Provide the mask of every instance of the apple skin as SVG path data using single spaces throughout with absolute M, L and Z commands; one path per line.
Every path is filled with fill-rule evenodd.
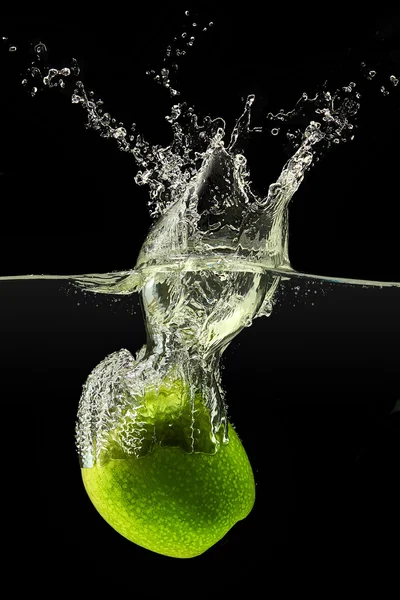
M 85 488 L 92 502 L 102 517 L 120 534 L 136 544 L 159 554 L 177 558 L 190 558 L 198 556 L 214 545 L 240 520 L 245 518 L 251 511 L 255 500 L 255 484 L 252 469 L 244 448 L 233 426 L 229 423 L 228 430 L 229 442 L 220 446 L 215 454 L 189 453 L 178 447 L 155 445 L 150 453 L 144 456 L 112 459 L 81 470 Z

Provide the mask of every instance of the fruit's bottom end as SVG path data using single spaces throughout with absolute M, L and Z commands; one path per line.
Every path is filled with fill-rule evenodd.
M 234 429 L 229 425 L 229 443 L 221 446 L 216 454 L 186 453 L 179 448 L 156 446 L 150 454 L 139 458 L 112 459 L 102 465 L 81 469 L 85 488 L 93 504 L 104 519 L 119 533 L 136 544 L 157 553 L 176 558 L 190 558 L 200 555 L 216 543 L 240 520 L 249 515 L 255 500 L 255 486 L 253 472 L 245 450 Z

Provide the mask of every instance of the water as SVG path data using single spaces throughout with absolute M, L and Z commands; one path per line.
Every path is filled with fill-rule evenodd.
M 258 317 L 271 315 L 281 289 L 289 282 L 293 289 L 309 290 L 318 283 L 328 289 L 330 285 L 360 286 L 376 290 L 389 289 L 391 297 L 399 295 L 400 282 L 363 281 L 300 273 L 292 270 L 288 249 L 288 210 L 291 199 L 302 183 L 305 174 L 331 146 L 349 142 L 354 138 L 354 125 L 360 105 L 354 81 L 333 92 L 325 88 L 313 97 L 303 94 L 292 111 L 269 114 L 265 128 L 275 136 L 280 135 L 280 127 L 271 127 L 269 122 L 291 124 L 300 111 L 310 117 L 303 130 L 296 125 L 288 129 L 287 138 L 293 149 L 292 155 L 264 198 L 253 191 L 243 147 L 248 136 L 262 131 L 251 127 L 251 109 L 256 97 L 248 95 L 243 111 L 229 133 L 223 118 L 200 117 L 192 107 L 183 102 L 173 104 L 166 119 L 172 129 L 172 140 L 168 146 L 150 144 L 139 131 L 135 123 L 129 128 L 104 111 L 104 103 L 78 79 L 80 71 L 76 60 L 68 67 L 56 68 L 46 65 L 46 46 L 40 42 L 35 48 L 37 61 L 22 82 L 32 95 L 45 88 L 63 88 L 72 82 L 71 102 L 84 108 L 87 115 L 86 127 L 97 131 L 101 137 L 115 140 L 120 150 L 131 155 L 139 169 L 134 182 L 149 189 L 149 209 L 154 221 L 132 270 L 99 274 L 51 275 L 31 275 L 1 278 L 3 282 L 18 279 L 63 279 L 85 292 L 122 295 L 139 292 L 145 318 L 147 341 L 134 357 L 127 348 L 110 354 L 90 374 L 84 387 L 78 411 L 77 444 L 82 467 L 91 467 L 101 461 L 123 456 L 144 456 L 157 444 L 178 446 L 187 452 L 216 453 L 220 444 L 227 444 L 227 409 L 220 371 L 221 357 L 234 337 Z M 167 62 L 159 72 L 149 71 L 154 79 L 168 90 L 173 101 L 181 93 L 172 83 Z M 190 47 L 194 40 L 185 33 L 182 37 Z M 186 50 L 176 49 L 176 57 L 184 54 Z M 368 79 L 372 80 L 376 73 L 369 70 Z

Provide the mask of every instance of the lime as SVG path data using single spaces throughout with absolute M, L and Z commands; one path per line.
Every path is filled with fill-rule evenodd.
M 220 445 L 216 453 L 186 452 L 180 447 L 156 444 L 148 454 L 138 457 L 111 458 L 104 462 L 100 461 L 92 467 L 82 469 L 83 481 L 88 495 L 101 516 L 119 533 L 136 544 L 150 550 L 170 557 L 189 558 L 200 555 L 216 543 L 240 520 L 245 518 L 251 511 L 255 498 L 255 485 L 252 469 L 243 446 L 233 427 L 230 423 L 228 428 L 229 442 Z

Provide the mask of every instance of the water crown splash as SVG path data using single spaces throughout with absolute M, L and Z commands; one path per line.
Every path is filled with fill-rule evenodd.
M 225 146 L 226 124 L 223 119 L 201 118 L 185 103 L 175 103 L 166 119 L 172 129 L 172 141 L 168 146 L 152 145 L 132 126 L 130 131 L 103 109 L 103 103 L 78 80 L 71 96 L 72 103 L 81 106 L 87 113 L 86 127 L 97 131 L 101 137 L 115 139 L 121 151 L 131 154 L 138 168 L 135 183 L 149 188 L 149 208 L 155 220 L 142 247 L 133 271 L 67 276 L 72 281 L 90 292 L 126 294 L 140 291 L 146 324 L 147 344 L 134 356 L 125 348 L 108 356 L 91 372 L 84 386 L 78 410 L 76 437 L 81 466 L 95 474 L 87 476 L 87 483 L 102 468 L 119 460 L 146 459 L 159 448 L 182 449 L 187 455 L 220 456 L 236 443 L 235 433 L 229 425 L 220 372 L 221 356 L 233 338 L 256 317 L 271 314 L 275 293 L 283 277 L 300 275 L 291 268 L 288 250 L 288 205 L 319 152 L 353 137 L 353 120 L 360 106 L 352 84 L 333 94 L 325 90 L 310 99 L 304 94 L 293 111 L 269 116 L 275 120 L 288 123 L 300 108 L 307 107 L 314 116 L 304 130 L 287 134 L 293 145 L 293 154 L 264 198 L 252 191 L 247 161 L 241 150 L 242 140 L 251 133 L 251 110 L 255 97 L 250 94 Z M 32 94 L 41 88 L 65 87 L 65 79 L 79 76 L 79 67 L 74 60 L 72 66 L 59 69 L 37 66 L 31 67 Z M 180 94 L 171 84 L 169 69 L 164 66 L 156 80 L 168 89 L 172 98 Z M 249 491 L 244 517 L 252 506 L 249 473 L 244 480 Z M 34 48 L 40 62 L 47 51 L 43 43 Z M 149 548 L 133 534 L 122 534 Z

